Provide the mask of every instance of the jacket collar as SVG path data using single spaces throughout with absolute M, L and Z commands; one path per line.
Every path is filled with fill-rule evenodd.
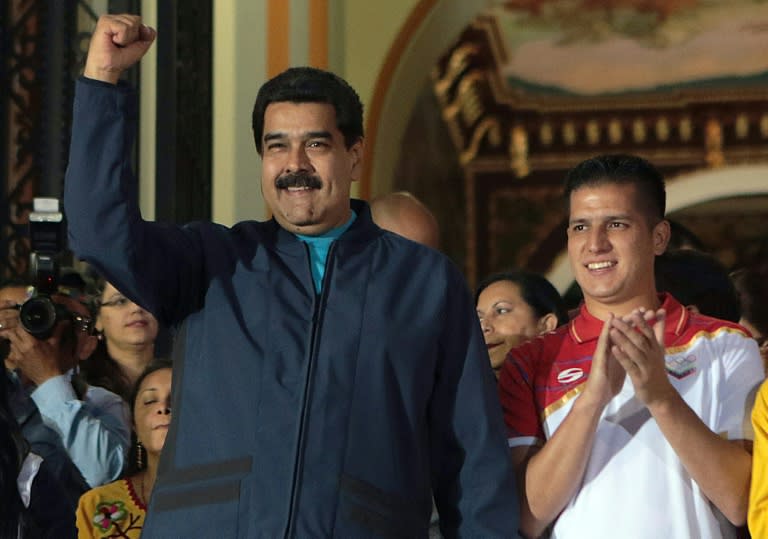
M 582 303 L 579 313 L 569 324 L 569 331 L 573 339 L 580 344 L 597 340 L 601 331 L 603 325 L 603 321 L 595 317 L 587 310 L 586 305 Z M 689 311 L 668 293 L 660 293 L 659 297 L 661 304 L 661 308 L 665 309 L 666 314 L 665 334 L 679 336 L 683 331 L 686 326 L 689 319 Z
M 366 244 L 380 235 L 382 231 L 373 221 L 368 203 L 362 200 L 350 199 L 350 206 L 358 216 L 350 227 L 337 241 L 346 247 L 351 247 Z M 281 227 L 273 217 L 267 224 L 268 230 L 268 235 L 277 250 L 286 254 L 297 256 L 303 256 L 306 251 L 304 244 L 292 233 Z

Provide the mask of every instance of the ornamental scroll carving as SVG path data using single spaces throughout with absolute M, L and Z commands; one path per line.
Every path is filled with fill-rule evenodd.
M 492 93 L 487 71 L 476 61 L 481 58 L 481 49 L 475 43 L 456 47 L 446 62 L 443 71 L 438 67 L 433 72 L 434 91 L 441 105 L 443 118 L 448 126 L 452 138 L 459 152 L 459 159 L 462 165 L 467 165 L 477 158 L 483 150 L 494 152 L 503 143 L 501 122 L 493 109 L 486 105 L 493 102 Z

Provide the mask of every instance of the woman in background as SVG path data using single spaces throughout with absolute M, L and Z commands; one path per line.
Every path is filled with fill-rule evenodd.
M 158 463 L 171 419 L 171 363 L 166 360 L 156 360 L 151 363 L 140 376 L 131 395 L 130 402 L 133 418 L 133 426 L 137 442 L 132 451 L 134 458 L 129 460 L 129 468 L 122 479 L 86 492 L 80 499 L 77 511 L 77 526 L 80 538 L 122 537 L 139 538 L 141 533 L 150 497 L 156 478 Z
M 553 330 L 568 321 L 567 311 L 563 300 L 552 284 L 539 274 L 519 270 L 493 274 L 482 281 L 478 287 L 475 296 L 476 308 L 493 369 L 497 376 L 509 350 L 528 339 Z
M 96 349 L 92 355 L 80 365 L 81 374 L 88 383 L 105 388 L 119 395 L 128 403 L 131 391 L 140 375 L 153 359 L 158 331 L 158 323 L 153 315 L 127 298 L 110 283 L 102 280 L 97 301 L 97 307 L 95 315 L 95 328 L 97 332 L 98 342 Z

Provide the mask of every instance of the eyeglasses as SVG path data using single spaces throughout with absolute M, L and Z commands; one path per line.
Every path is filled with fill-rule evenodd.
M 118 296 L 113 299 L 109 300 L 110 301 L 99 302 L 100 307 L 108 307 L 123 308 L 132 303 L 129 299 L 123 296 Z
M 73 326 L 78 330 L 83 332 L 90 333 L 93 327 L 93 320 L 92 318 L 74 313 L 70 313 L 71 318 Z

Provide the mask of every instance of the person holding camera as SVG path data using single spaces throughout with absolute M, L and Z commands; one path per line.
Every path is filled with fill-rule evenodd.
M 96 338 L 91 333 L 92 320 L 88 308 L 79 300 L 61 293 L 29 299 L 28 288 L 21 286 L 8 286 L 0 290 L 0 339 L 7 341 L 5 363 L 11 388 L 11 404 L 23 433 L 35 451 L 45 457 L 60 448 L 64 449 L 80 474 L 68 472 L 66 463 L 61 463 L 61 471 L 70 475 L 68 482 L 76 498 L 83 490 L 113 481 L 121 474 L 130 440 L 130 424 L 127 406 L 120 397 L 100 387 L 89 386 L 73 373 L 79 360 L 86 358 L 94 350 Z M 48 302 L 54 315 L 48 333 L 30 333 L 30 322 L 24 312 L 45 311 Z

